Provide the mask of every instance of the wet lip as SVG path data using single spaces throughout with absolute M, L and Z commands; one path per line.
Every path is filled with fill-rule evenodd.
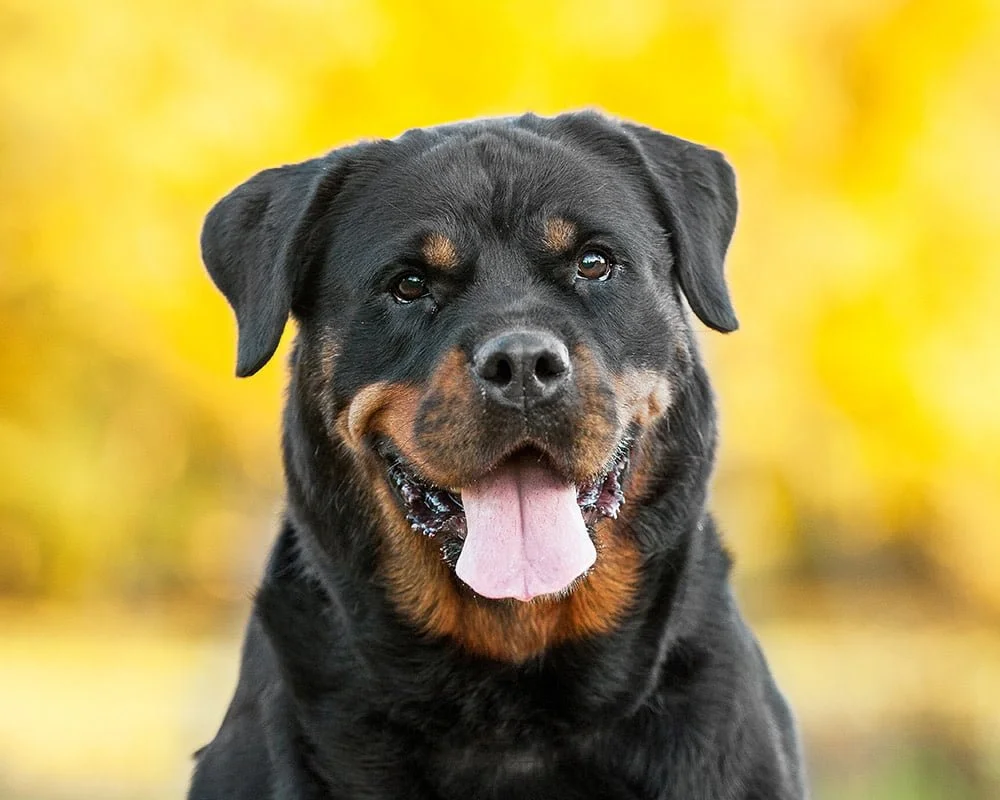
M 465 537 L 466 523 L 460 491 L 436 486 L 420 476 L 388 439 L 380 439 L 375 445 L 375 450 L 385 465 L 388 481 L 402 507 L 408 522 L 414 530 L 431 537 L 446 533 Z M 616 518 L 625 500 L 623 486 L 633 449 L 633 441 L 627 437 L 616 447 L 604 471 L 583 483 L 577 483 L 577 501 L 588 528 L 602 518 Z M 522 449 L 506 459 L 524 458 L 547 460 L 538 450 Z

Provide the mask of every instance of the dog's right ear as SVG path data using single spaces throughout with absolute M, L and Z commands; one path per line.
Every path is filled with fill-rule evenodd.
M 215 205 L 207 216 L 201 235 L 202 257 L 212 280 L 230 303 L 237 317 L 239 336 L 236 375 L 243 378 L 257 372 L 275 352 L 286 322 L 311 263 L 324 246 L 328 226 L 326 221 L 346 172 L 347 160 L 339 150 L 326 156 L 297 164 L 263 171 L 235 189 Z

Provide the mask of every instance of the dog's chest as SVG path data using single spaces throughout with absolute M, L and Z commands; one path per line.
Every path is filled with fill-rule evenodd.
M 517 781 L 529 777 L 536 776 L 552 770 L 558 759 L 557 755 L 552 748 L 530 743 L 522 746 L 492 747 L 476 744 L 467 746 L 440 750 L 433 755 L 434 771 L 461 783 L 470 782 L 481 782 L 494 783 L 509 780 Z
M 549 742 L 530 742 L 492 746 L 481 743 L 436 751 L 428 761 L 428 779 L 443 800 L 478 798 L 485 800 L 505 800 L 509 798 L 544 797 L 551 800 L 599 797 L 611 800 L 620 795 L 609 788 L 616 780 L 613 775 L 614 769 L 609 760 L 595 753 L 588 736 L 557 744 Z

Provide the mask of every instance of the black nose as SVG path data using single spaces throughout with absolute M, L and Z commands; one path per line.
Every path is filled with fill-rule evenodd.
M 553 334 L 535 330 L 517 330 L 500 334 L 486 341 L 475 353 L 472 366 L 474 374 L 491 399 L 504 405 L 526 408 L 557 397 L 568 383 L 571 372 L 569 353 L 565 344 Z

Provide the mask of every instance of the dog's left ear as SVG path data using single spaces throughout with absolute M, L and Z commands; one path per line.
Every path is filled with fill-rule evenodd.
M 734 231 L 737 212 L 737 201 L 734 172 L 721 153 L 682 139 L 631 123 L 623 123 L 623 128 L 640 156 L 660 211 L 666 219 L 671 235 L 676 269 L 680 285 L 693 311 L 704 324 L 718 331 L 730 332 L 738 329 L 738 321 L 731 303 L 724 276 L 724 259 Z
M 312 260 L 321 249 L 327 216 L 345 173 L 343 151 L 336 151 L 326 156 L 297 164 L 263 171 L 236 188 L 213 207 L 206 218 L 201 238 L 203 260 L 213 281 L 229 302 L 236 314 L 239 331 L 236 375 L 243 378 L 257 372 L 273 355 Z

